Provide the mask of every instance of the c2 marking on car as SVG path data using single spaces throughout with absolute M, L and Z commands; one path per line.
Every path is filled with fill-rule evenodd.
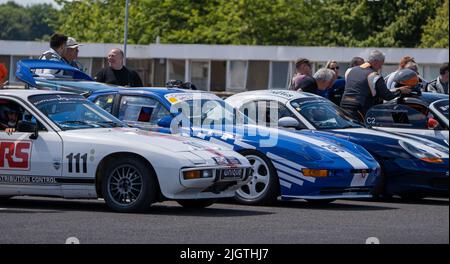
M 74 173 L 73 168 L 73 163 L 75 160 L 75 173 L 80 173 L 80 164 L 80 160 L 82 160 L 82 171 L 81 173 L 87 173 L 87 159 L 88 155 L 87 153 L 81 154 L 82 153 L 73 154 L 75 153 L 71 153 L 66 156 L 66 157 L 68 160 L 68 172 L 70 173 Z
M 0 169 L 4 169 L 8 170 L 12 169 L 17 170 L 29 170 L 30 166 L 32 143 L 31 141 L 5 141 L 0 139 Z

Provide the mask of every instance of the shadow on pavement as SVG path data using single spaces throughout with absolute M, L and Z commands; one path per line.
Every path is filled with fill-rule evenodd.
M 383 203 L 390 204 L 388 203 L 395 204 L 408 204 L 427 205 L 448 206 L 449 206 L 449 199 L 447 198 L 427 198 L 418 200 L 404 199 L 393 197 L 395 198 L 391 198 L 378 201 L 374 201 L 377 202 Z
M 323 210 L 328 210 L 354 211 L 364 211 L 387 210 L 395 210 L 400 208 L 389 206 L 379 205 L 375 205 L 367 200 L 359 200 L 354 204 L 350 204 L 351 201 L 347 200 L 337 200 L 331 203 L 325 204 L 316 204 L 308 202 L 304 200 L 289 200 L 285 201 L 279 200 L 271 205 L 257 206 L 252 208 L 262 208 L 266 207 L 279 208 L 295 208 L 300 209 Z M 232 204 L 238 204 L 234 199 L 230 199 L 221 201 L 221 203 Z M 367 202 L 367 204 L 361 204 L 361 202 Z
M 4 201 L 0 201 L 0 214 L 7 213 L 61 213 L 71 211 L 92 212 L 96 212 L 116 214 L 121 214 L 110 210 L 103 201 L 93 200 L 66 200 L 47 198 L 27 198 L 22 197 L 18 198 L 14 198 Z M 184 208 L 173 203 L 169 204 L 161 203 L 154 203 L 151 208 L 143 212 L 134 213 L 132 214 L 147 215 L 172 215 L 189 216 L 212 217 L 229 217 L 252 216 L 273 214 L 273 212 L 267 212 L 259 210 L 251 210 L 228 208 L 215 208 L 214 205 L 210 207 L 202 209 L 192 209 Z M 249 209 L 254 209 L 258 207 L 249 207 Z

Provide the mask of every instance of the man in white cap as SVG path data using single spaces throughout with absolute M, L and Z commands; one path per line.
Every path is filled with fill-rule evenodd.
M 82 71 L 84 70 L 83 65 L 79 62 L 77 61 L 78 57 L 79 49 L 77 48 L 84 45 L 78 43 L 75 38 L 69 37 L 66 43 L 66 49 L 63 55 L 63 60 L 70 65 Z

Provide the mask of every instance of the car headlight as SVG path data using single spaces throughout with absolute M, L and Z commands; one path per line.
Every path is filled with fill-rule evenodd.
M 207 178 L 212 178 L 214 177 L 214 173 L 212 169 L 208 169 L 204 170 L 198 169 L 200 170 L 194 170 L 184 171 L 183 174 L 183 178 L 186 180 L 196 179 Z
M 442 163 L 443 161 L 440 157 L 436 155 L 425 150 L 420 149 L 409 143 L 401 140 L 399 140 L 399 144 L 403 147 L 404 150 L 414 157 L 423 161 L 433 163 Z

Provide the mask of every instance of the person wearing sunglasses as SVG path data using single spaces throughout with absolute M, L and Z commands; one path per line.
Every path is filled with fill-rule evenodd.
M 337 105 L 340 105 L 340 103 L 345 87 L 345 81 L 343 77 L 339 75 L 339 66 L 337 61 L 333 60 L 329 60 L 326 64 L 325 68 L 332 70 L 335 74 L 335 79 L 332 84 L 332 85 L 329 90 L 328 95 L 328 99 L 329 99 L 334 103 Z

